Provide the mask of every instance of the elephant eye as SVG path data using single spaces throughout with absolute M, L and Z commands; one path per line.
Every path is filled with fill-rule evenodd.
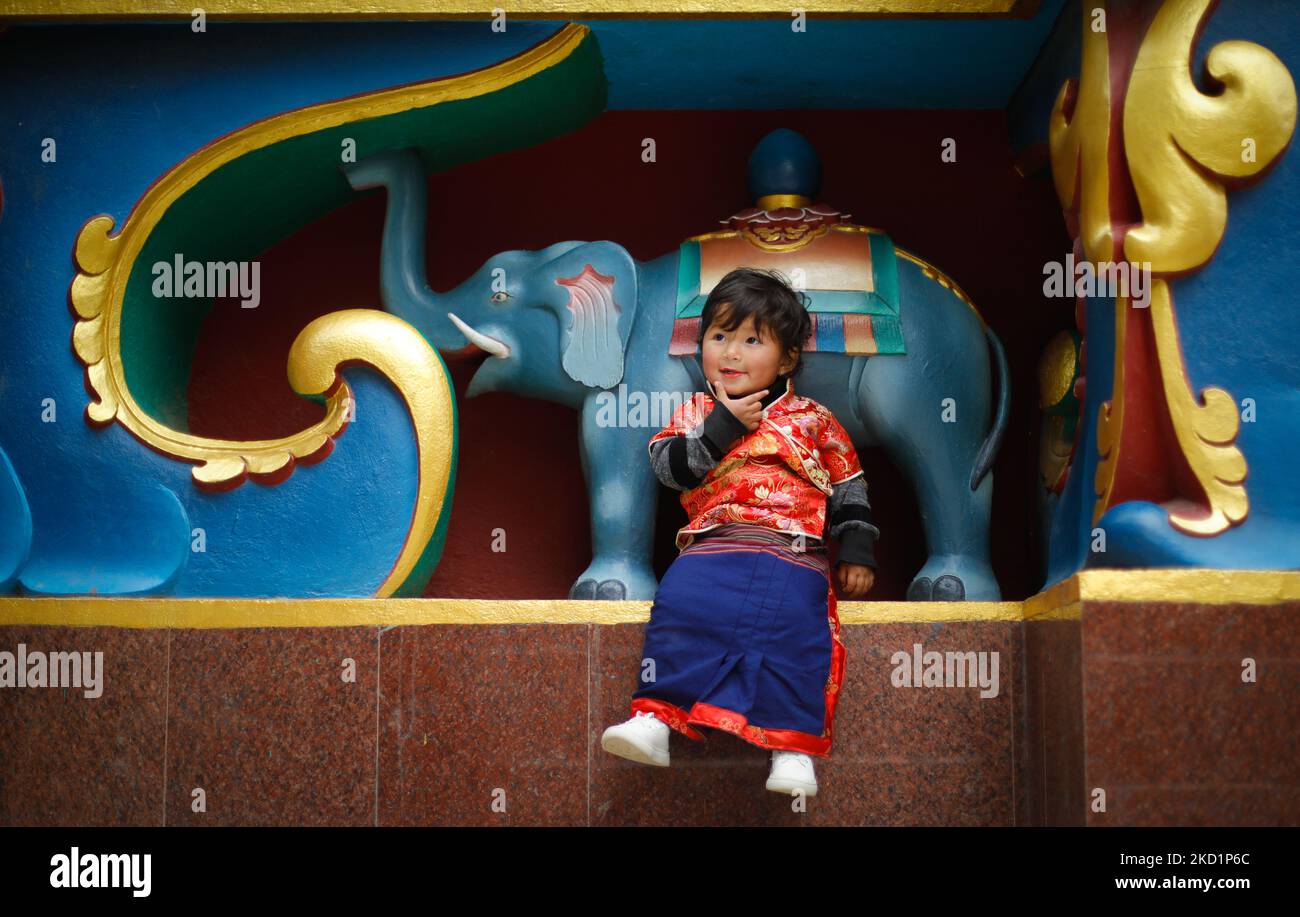
M 491 301 L 499 303 L 505 302 L 509 298 L 509 294 L 504 291 L 497 291 L 491 295 Z

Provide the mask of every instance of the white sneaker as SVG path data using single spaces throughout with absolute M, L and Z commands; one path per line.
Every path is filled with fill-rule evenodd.
M 652 713 L 638 710 L 633 717 L 623 723 L 607 728 L 602 735 L 601 745 L 604 750 L 618 756 L 640 763 L 664 767 L 669 766 L 669 737 L 672 730 Z
M 772 754 L 771 771 L 766 783 L 766 789 L 794 796 L 800 789 L 807 798 L 816 796 L 818 789 L 812 758 L 805 754 L 779 750 L 774 750 Z

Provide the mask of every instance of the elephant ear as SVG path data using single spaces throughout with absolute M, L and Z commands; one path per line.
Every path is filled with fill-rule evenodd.
M 544 275 L 556 278 L 554 295 L 547 298 L 560 320 L 562 367 L 575 381 L 597 388 L 612 388 L 623 378 L 625 350 L 635 314 L 638 297 L 635 263 L 625 248 L 610 241 L 577 244 L 543 268 Z

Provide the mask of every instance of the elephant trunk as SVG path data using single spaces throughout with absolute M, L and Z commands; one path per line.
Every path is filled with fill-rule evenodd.
M 426 239 L 427 179 L 419 154 L 413 148 L 377 154 L 341 168 L 354 190 L 385 187 L 388 199 L 382 237 L 380 277 L 382 308 L 418 328 L 436 349 L 445 352 L 455 352 L 468 347 L 469 342 L 448 317 L 440 298 L 426 283 L 424 256 Z

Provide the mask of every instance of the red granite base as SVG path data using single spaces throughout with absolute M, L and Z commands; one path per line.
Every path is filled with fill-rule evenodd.
M 1115 602 L 1084 602 L 1079 620 L 1027 622 L 1024 654 L 1028 673 L 1028 740 L 1022 750 L 1027 774 L 1027 813 L 1032 822 L 1050 825 L 1197 826 L 1300 825 L 1300 634 L 1295 626 L 1300 602 L 1269 605 Z M 1257 681 L 1243 682 L 1243 660 L 1254 659 Z
M 671 741 L 672 767 L 650 768 L 609 755 L 599 747 L 601 731 L 627 717 L 642 645 L 643 624 L 462 624 L 371 627 L 162 630 L 11 625 L 0 627 L 0 649 L 104 651 L 105 693 L 92 700 L 68 689 L 0 689 L 0 823 L 11 825 L 269 825 L 1170 825 L 1300 824 L 1300 765 L 1296 727 L 1300 705 L 1300 637 L 1293 626 L 1297 605 L 1259 606 L 1086 602 L 1078 619 L 843 625 L 848 662 L 831 757 L 818 760 L 819 795 L 802 806 L 765 789 L 768 754 L 726 733 L 706 729 L 707 742 Z M 895 687 L 893 655 L 920 643 L 925 651 L 999 653 L 998 695 L 982 698 L 977 687 Z M 1256 660 L 1258 682 L 1241 682 L 1242 658 Z M 1091 811 L 1094 789 L 1105 790 L 1105 811 Z
M 798 813 L 789 798 L 765 790 L 769 755 L 727 733 L 708 729 L 706 742 L 674 741 L 670 768 L 647 768 L 608 754 L 598 745 L 603 728 L 625 719 L 639 667 L 643 625 L 550 624 L 141 631 L 108 627 L 0 626 L 0 649 L 104 650 L 105 695 L 92 701 L 65 689 L 0 689 L 0 821 L 6 824 L 615 825 L 793 825 L 1016 824 L 1016 769 L 1012 751 L 1022 713 L 1019 622 L 901 625 L 845 625 L 848 665 L 831 758 L 817 761 L 821 793 Z M 894 688 L 890 656 L 919 642 L 927 649 L 999 652 L 1000 694 L 981 699 L 976 688 Z

